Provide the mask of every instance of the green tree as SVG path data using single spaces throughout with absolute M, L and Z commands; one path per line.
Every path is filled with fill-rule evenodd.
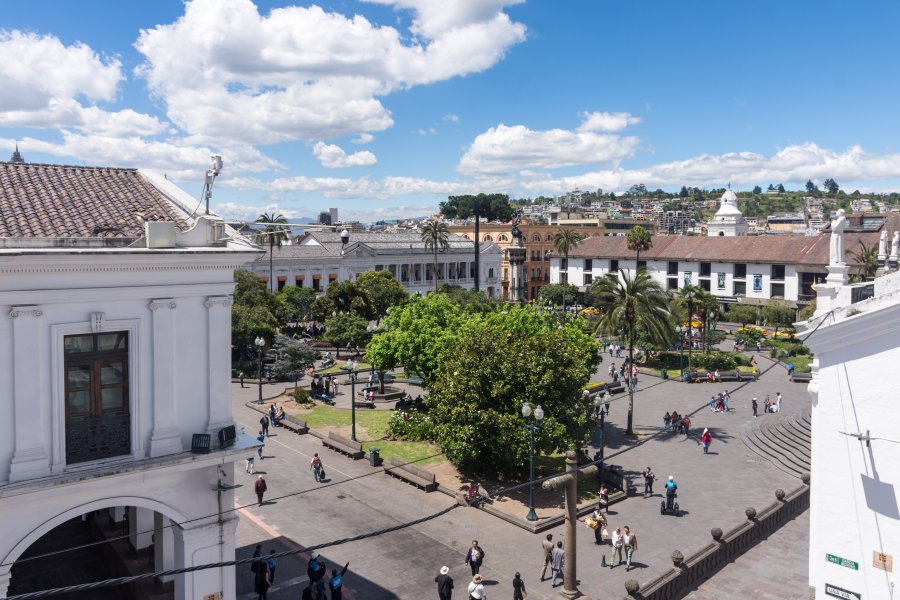
M 257 275 L 249 271 L 238 269 L 234 275 L 236 284 L 233 295 L 232 318 L 232 344 L 243 353 L 253 346 L 253 342 L 257 336 L 263 336 L 269 341 L 273 340 L 278 326 L 278 320 L 276 316 L 277 304 L 274 295 L 267 291 L 266 287 Z
M 628 233 L 626 237 L 626 245 L 628 249 L 636 252 L 636 266 L 639 261 L 641 252 L 645 252 L 652 248 L 653 245 L 651 233 L 643 227 L 639 225 L 632 228 Z
M 775 298 L 770 298 L 763 307 L 762 312 L 763 319 L 767 326 L 774 327 L 777 334 L 779 328 L 791 326 L 795 318 L 795 310 L 786 301 Z
M 707 353 L 710 351 L 710 333 L 715 327 L 721 315 L 721 311 L 719 303 L 715 296 L 701 288 L 701 300 L 698 306 L 697 310 L 703 324 L 703 345 Z
M 753 188 L 752 193 L 754 195 L 758 195 L 762 194 L 762 188 L 758 185 L 757 185 Z M 769 188 L 769 189 L 773 189 L 770 183 Z
M 806 188 L 807 193 L 814 194 L 818 192 L 819 192 L 819 188 L 810 180 L 808 180 L 805 185 L 805 190 Z
M 744 304 L 732 304 L 725 316 L 729 321 L 739 323 L 743 329 L 749 324 L 756 324 L 758 311 L 755 307 Z
M 272 213 L 263 213 L 257 218 L 256 222 L 265 226 L 263 230 L 256 234 L 256 238 L 257 244 L 269 246 L 269 264 L 270 268 L 269 279 L 269 288 L 273 293 L 277 288 L 273 276 L 273 252 L 276 245 L 280 247 L 282 243 L 288 240 L 288 235 L 289 229 L 286 224 L 286 220 L 283 215 Z
M 315 357 L 315 352 L 306 342 L 280 335 L 275 340 L 274 348 L 277 354 L 276 362 L 272 365 L 272 370 L 277 376 L 290 378 L 294 381 L 296 393 L 299 380 L 307 370 L 314 365 Z
M 368 325 L 367 320 L 355 314 L 339 314 L 335 316 L 327 318 L 325 322 L 326 331 L 323 337 L 324 340 L 335 345 L 339 357 L 340 348 L 348 345 L 352 346 L 364 344 L 369 333 L 367 329 Z
M 426 223 L 422 229 L 421 236 L 426 248 L 432 250 L 433 254 L 433 261 L 432 276 L 434 280 L 435 293 L 438 289 L 438 252 L 449 249 L 449 229 L 446 223 L 442 221 L 432 220 Z
M 799 321 L 806 321 L 813 317 L 815 313 L 816 309 L 816 301 L 814 300 L 805 307 L 799 311 L 798 318 Z
M 368 271 L 360 274 L 357 278 L 355 283 L 364 292 L 368 299 L 372 314 L 379 324 L 390 308 L 404 303 L 409 299 L 409 294 L 399 281 L 388 271 L 382 270 L 380 271 Z
M 560 267 L 565 266 L 565 276 L 560 276 L 560 283 L 564 284 L 568 283 L 568 263 L 570 251 L 575 249 L 585 237 L 582 234 L 572 229 L 563 229 L 554 234 L 553 238 L 554 252 L 563 257 L 563 262 Z M 566 318 L 566 293 L 567 289 L 564 285 L 562 288 L 563 294 L 562 300 L 563 316 L 564 322 Z
M 689 369 L 692 368 L 693 328 L 694 317 L 696 310 L 704 301 L 704 290 L 698 286 L 690 285 L 684 285 L 677 293 L 675 297 L 675 305 L 685 310 L 688 329 L 688 341 Z
M 554 320 L 528 307 L 510 307 L 507 311 L 466 316 L 457 337 L 447 340 L 426 401 L 434 427 L 435 440 L 454 464 L 486 474 L 524 472 L 529 459 L 529 438 L 520 413 L 523 404 L 540 405 L 545 413 L 540 432 L 536 432 L 535 449 L 537 453 L 550 453 L 570 448 L 587 440 L 593 425 L 590 415 L 591 403 L 581 392 L 600 361 L 597 346 L 591 336 L 583 332 L 577 320 L 559 328 Z
M 835 181 L 833 178 L 829 178 L 824 181 L 823 186 L 828 194 L 833 196 L 838 194 L 839 189 L 839 185 Z
M 562 283 L 558 284 L 549 284 L 541 287 L 539 291 L 539 300 L 545 304 L 549 302 L 554 306 L 564 306 L 565 302 L 565 298 L 574 298 L 578 291 L 578 287 L 573 284 L 567 283 Z
M 474 216 L 475 222 L 474 239 L 475 257 L 475 290 L 480 291 L 480 219 L 507 221 L 511 219 L 513 211 L 506 194 L 481 194 L 475 195 L 449 196 L 447 202 L 440 203 L 440 211 L 446 218 L 454 218 L 467 219 Z
M 276 296 L 277 304 L 277 316 L 282 327 L 290 323 L 301 323 L 309 319 L 311 310 L 316 297 L 315 291 L 311 288 L 307 288 L 295 286 L 287 286 Z
M 367 293 L 357 281 L 331 282 L 326 289 L 325 293 L 317 298 L 313 304 L 312 313 L 318 321 L 323 321 L 329 317 L 341 313 L 352 313 L 368 321 L 375 318 L 375 313 Z
M 483 294 L 474 290 L 466 289 L 460 286 L 443 283 L 439 287 L 437 293 L 446 294 L 448 298 L 465 312 L 472 313 L 481 313 L 495 311 L 500 304 L 498 300 L 489 299 Z
M 779 183 L 776 189 L 777 189 L 778 192 L 783 194 L 786 191 L 784 185 L 780 183 Z
M 867 246 L 861 239 L 858 242 L 858 250 L 851 250 L 847 253 L 854 259 L 857 272 L 857 276 L 862 282 L 874 278 L 879 267 L 877 259 L 878 251 L 878 246 L 877 242 Z
M 644 332 L 659 345 L 665 345 L 672 337 L 671 316 L 668 297 L 665 292 L 646 270 L 639 270 L 633 275 L 627 271 L 621 271 L 617 274 L 610 274 L 593 283 L 593 292 L 598 299 L 601 315 L 598 325 L 598 332 L 607 335 L 619 335 L 624 341 L 628 349 L 629 364 L 634 365 L 634 349 L 639 334 L 638 321 L 642 324 Z M 629 405 L 626 434 L 633 435 L 634 389 L 629 385 Z

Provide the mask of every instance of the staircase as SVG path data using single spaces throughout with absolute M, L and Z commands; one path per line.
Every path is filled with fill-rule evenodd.
M 810 473 L 811 439 L 811 411 L 808 407 L 802 413 L 782 415 L 777 413 L 763 415 L 758 419 L 760 424 L 742 432 L 741 437 L 746 446 L 755 453 L 766 459 L 783 471 L 799 478 L 805 473 Z

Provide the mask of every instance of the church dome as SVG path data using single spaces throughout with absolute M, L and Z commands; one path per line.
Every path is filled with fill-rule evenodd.
M 722 194 L 720 201 L 720 207 L 716 213 L 716 217 L 730 217 L 743 216 L 737 206 L 737 195 L 729 188 Z

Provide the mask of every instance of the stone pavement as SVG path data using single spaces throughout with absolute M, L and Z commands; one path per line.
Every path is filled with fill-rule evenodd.
M 742 522 L 746 506 L 761 508 L 774 501 L 774 488 L 794 489 L 801 483 L 750 452 L 739 439 L 741 428 L 755 425 L 750 410 L 750 397 L 783 391 L 783 411 L 799 410 L 808 400 L 805 386 L 788 382 L 783 368 L 759 357 L 764 373 L 759 381 L 741 384 L 686 384 L 643 376 L 635 400 L 636 441 L 622 436 L 627 410 L 627 394 L 614 396 L 607 424 L 607 457 L 634 476 L 649 464 L 659 476 L 658 490 L 667 474 L 675 474 L 680 486 L 679 500 L 684 517 L 659 515 L 660 493 L 652 498 L 635 497 L 612 507 L 609 518 L 612 527 L 630 525 L 641 540 L 633 571 L 600 568 L 600 553 L 610 549 L 595 547 L 587 529 L 578 529 L 580 589 L 595 599 L 623 598 L 625 580 L 633 577 L 644 584 L 670 566 L 670 553 L 677 548 L 687 556 L 708 543 L 712 526 L 728 530 Z M 253 502 L 252 477 L 240 470 L 236 479 L 245 486 L 235 492 L 238 503 L 247 504 L 238 531 L 238 546 L 249 555 L 255 543 L 264 543 L 265 551 L 293 544 L 309 546 L 390 527 L 429 515 L 453 505 L 453 499 L 440 493 L 426 494 L 369 466 L 366 461 L 353 461 L 324 448 L 314 436 L 300 436 L 278 429 L 266 444 L 265 460 L 256 462 L 260 470 L 267 471 L 271 502 L 259 508 Z M 490 598 L 510 596 L 513 572 L 521 570 L 532 599 L 541 600 L 553 594 L 549 581 L 539 582 L 542 534 L 536 536 L 475 509 L 457 508 L 432 520 L 390 533 L 327 548 L 322 553 L 330 567 L 351 561 L 345 597 L 365 600 L 437 598 L 433 581 L 441 565 L 449 565 L 460 598 L 470 577 L 463 555 L 471 540 L 478 539 L 487 552 L 482 574 L 487 579 Z M 270 592 L 271 599 L 296 598 L 305 579 L 305 562 L 285 561 L 283 583 Z M 233 385 L 234 416 L 238 423 L 255 432 L 259 414 L 243 405 L 256 397 L 256 390 Z M 690 437 L 661 433 L 663 413 L 673 410 L 693 415 L 694 427 Z M 732 390 L 732 414 L 713 414 L 707 409 L 710 394 L 727 388 Z M 316 485 L 307 468 L 313 452 L 321 453 L 330 481 Z M 705 425 L 715 436 L 709 455 L 703 455 L 697 438 Z M 250 572 L 238 574 L 239 597 L 251 597 Z M 797 589 L 785 582 L 784 594 L 772 596 L 788 598 Z M 264 386 L 273 392 L 286 385 Z M 551 531 L 558 540 L 561 527 Z M 598 368 L 604 376 L 608 362 Z

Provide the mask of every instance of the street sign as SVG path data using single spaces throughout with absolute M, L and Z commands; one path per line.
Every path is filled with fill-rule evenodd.
M 831 563 L 846 567 L 855 570 L 859 570 L 859 564 L 856 562 L 830 554 L 826 554 L 826 560 Z
M 887 554 L 876 551 L 873 551 L 873 565 L 875 568 L 889 572 L 892 572 L 892 555 Z
M 825 593 L 827 595 L 845 600 L 861 600 L 861 594 L 854 592 L 826 583 L 825 586 Z

